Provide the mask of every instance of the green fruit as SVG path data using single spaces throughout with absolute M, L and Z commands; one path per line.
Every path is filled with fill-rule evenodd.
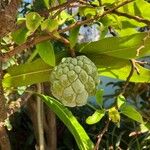
M 76 58 L 68 57 L 67 58 L 63 58 L 59 65 L 55 67 L 51 74 L 50 78 L 51 84 L 51 89 L 53 96 L 63 103 L 66 106 L 73 107 L 78 106 L 82 106 L 86 104 L 87 102 L 88 96 L 91 96 L 95 94 L 96 90 L 96 88 L 99 82 L 97 69 L 95 65 L 90 59 L 85 56 L 77 56 Z

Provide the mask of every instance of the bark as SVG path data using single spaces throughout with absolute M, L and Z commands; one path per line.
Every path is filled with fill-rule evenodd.
M 56 117 L 55 113 L 51 110 L 50 109 L 46 104 L 44 108 L 44 114 L 45 112 L 44 117 L 45 117 L 44 124 L 45 137 L 46 143 L 46 148 L 44 149 L 48 150 L 50 149 L 54 150 L 57 150 L 57 132 Z M 44 91 L 45 95 L 51 95 L 50 91 L 50 87 L 49 83 L 45 83 L 44 86 Z
M 5 127 L 3 125 L 4 120 L 7 118 L 7 112 L 5 106 L 5 101 L 3 93 L 2 81 L 3 75 L 2 66 L 2 62 L 0 62 L 0 149 L 5 150 L 10 150 L 10 144 L 9 140 Z
M 14 29 L 16 25 L 16 16 L 18 11 L 18 7 L 21 1 L 22 0 L 11 0 L 10 3 L 6 4 L 7 3 L 4 3 L 8 1 L 2 0 L 0 2 L 0 38 L 4 37 L 7 34 L 11 31 L 14 30 Z

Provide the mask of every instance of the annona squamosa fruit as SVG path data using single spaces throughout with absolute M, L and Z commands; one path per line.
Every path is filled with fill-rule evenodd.
M 50 78 L 51 84 L 51 89 L 53 96 L 63 103 L 66 106 L 73 107 L 78 106 L 82 106 L 86 104 L 87 102 L 88 96 L 94 95 L 96 90 L 96 87 L 99 81 L 98 78 L 98 74 L 97 69 L 95 65 L 90 59 L 85 56 L 78 56 L 75 58 L 70 57 L 64 58 L 63 58 L 59 65 L 55 67 L 51 74 Z

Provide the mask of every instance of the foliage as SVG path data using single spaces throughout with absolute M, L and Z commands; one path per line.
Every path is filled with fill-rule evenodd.
M 142 0 L 124 0 L 120 1 L 108 0 L 77 1 L 71 0 L 72 1 L 61 0 L 57 1 L 53 0 L 36 0 L 30 8 L 26 9 L 25 7 L 18 16 L 15 29 L 1 39 L 1 52 L 4 54 L 0 58 L 3 63 L 4 72 L 3 87 L 5 92 L 13 93 L 13 91 L 21 86 L 29 87 L 32 85 L 50 81 L 50 75 L 54 66 L 58 64 L 63 57 L 81 55 L 85 55 L 94 62 L 98 69 L 99 76 L 105 76 L 125 81 L 119 92 L 114 95 L 113 98 L 115 102 L 112 106 L 106 107 L 104 105 L 104 93 L 103 89 L 98 89 L 95 96 L 96 100 L 95 105 L 92 103 L 86 105 L 94 110 L 84 121 L 89 125 L 95 125 L 102 122 L 104 120 L 109 123 L 114 124 L 121 128 L 123 120 L 127 117 L 137 122 L 138 125 L 145 126 L 149 122 L 149 118 L 145 118 L 143 114 L 136 105 L 131 103 L 128 96 L 126 96 L 126 91 L 130 81 L 135 84 L 150 83 L 150 70 L 145 67 L 145 63 L 139 60 L 150 55 L 150 45 L 149 30 L 144 32 L 139 32 L 141 28 L 147 27 L 148 29 L 150 22 L 150 13 L 144 10 L 149 10 L 150 6 L 149 2 Z M 56 114 L 64 123 L 73 135 L 77 143 L 79 149 L 89 149 L 93 148 L 93 143 L 83 128 L 78 122 L 69 109 L 64 106 L 54 99 L 44 95 L 41 95 L 42 99 Z M 83 43 L 79 42 L 80 30 L 81 26 L 92 26 L 98 23 L 99 36 L 99 40 L 94 42 L 90 41 Z M 118 148 L 122 137 L 124 133 L 122 132 L 119 137 L 115 139 L 116 143 L 112 145 Z M 99 135 L 101 138 L 107 129 L 104 127 Z M 74 7 L 78 8 L 74 14 L 70 11 Z M 99 144 L 97 139 L 95 146 L 98 150 Z M 132 147 L 130 143 L 130 148 Z

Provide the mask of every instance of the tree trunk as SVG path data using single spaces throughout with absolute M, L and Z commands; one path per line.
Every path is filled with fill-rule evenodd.
M 5 106 L 5 101 L 3 93 L 2 81 L 3 75 L 2 66 L 2 62 L 0 62 L 0 149 L 3 150 L 10 150 L 10 144 L 8 136 L 5 128 L 3 124 L 3 123 L 7 117 L 7 112 Z

